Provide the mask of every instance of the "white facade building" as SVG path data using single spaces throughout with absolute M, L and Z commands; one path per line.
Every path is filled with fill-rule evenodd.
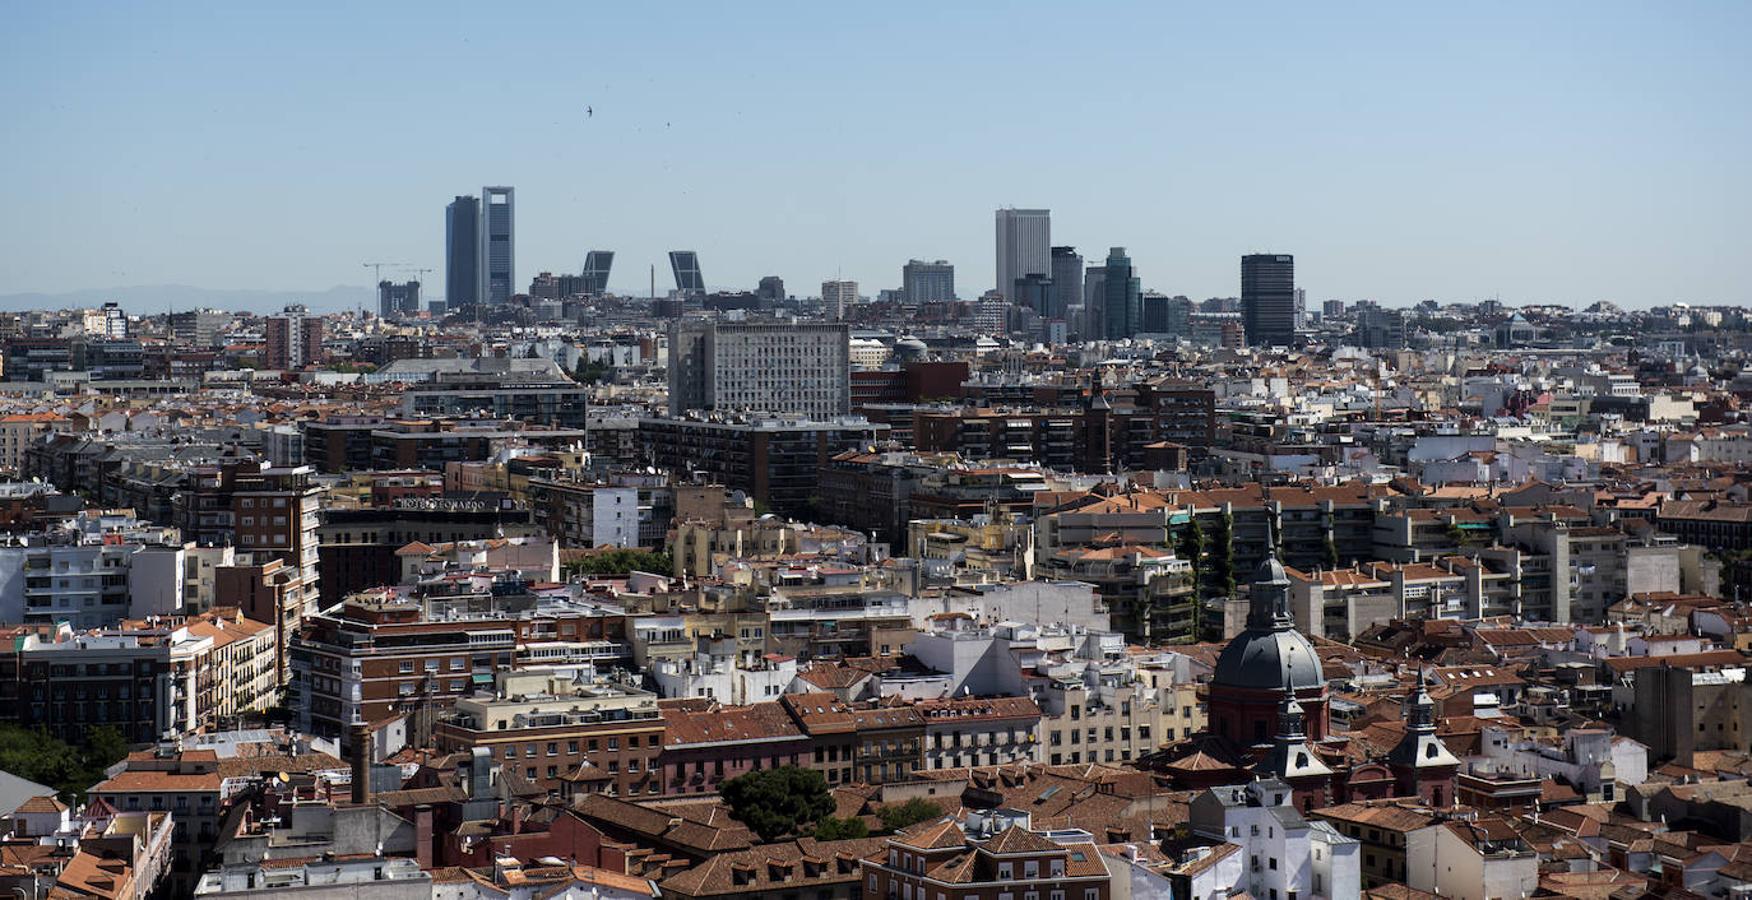
M 1278 780 L 1261 780 L 1245 785 L 1216 787 L 1196 796 L 1190 807 L 1190 824 L 1194 833 L 1215 843 L 1229 843 L 1241 846 L 1242 876 L 1236 887 L 1244 888 L 1251 897 L 1353 898 L 1361 895 L 1360 842 L 1343 835 L 1325 821 L 1304 819 L 1292 804 L 1292 789 Z

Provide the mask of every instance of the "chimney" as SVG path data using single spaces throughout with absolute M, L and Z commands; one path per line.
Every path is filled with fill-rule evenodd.
M 422 869 L 432 869 L 434 857 L 433 848 L 433 808 L 429 805 L 420 805 L 415 807 L 414 820 L 416 830 L 415 847 L 416 861 Z
M 355 723 L 350 726 L 352 779 L 351 790 L 351 801 L 357 805 L 363 805 L 369 801 L 370 753 L 371 734 L 369 726 L 364 723 Z

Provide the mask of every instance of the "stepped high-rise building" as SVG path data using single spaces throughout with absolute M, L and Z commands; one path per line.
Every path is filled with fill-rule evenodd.
M 995 212 L 996 236 L 996 290 L 1005 296 L 1013 298 L 1017 281 L 1029 274 L 1051 275 L 1050 226 L 1050 211 L 1045 209 L 1024 209 L 1004 208 Z
M 1113 247 L 1107 257 L 1103 282 L 1103 308 L 1104 322 L 1103 333 L 1107 339 L 1114 340 L 1129 338 L 1140 331 L 1142 324 L 1142 297 L 1141 282 L 1124 247 Z
M 1251 254 L 1243 257 L 1241 265 L 1241 301 L 1246 342 L 1250 346 L 1288 345 L 1294 341 L 1296 296 L 1295 298 L 1294 256 L 1286 254 Z
M 479 299 L 480 219 L 480 199 L 472 196 L 457 196 L 446 208 L 445 293 L 446 308 L 452 310 L 475 306 Z

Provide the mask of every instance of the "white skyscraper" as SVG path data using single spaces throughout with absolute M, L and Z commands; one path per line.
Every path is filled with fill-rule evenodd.
M 858 302 L 858 286 L 856 281 L 844 280 L 829 280 L 822 283 L 822 296 L 824 312 L 830 320 L 839 321 L 844 319 L 848 310 Z
M 1050 225 L 1050 211 L 1045 209 L 1023 209 L 1005 208 L 996 210 L 996 290 L 1008 298 L 1015 299 L 1015 281 L 1029 274 L 1052 275 Z

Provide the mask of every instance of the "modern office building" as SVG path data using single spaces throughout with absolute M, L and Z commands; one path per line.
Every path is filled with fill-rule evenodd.
M 509 186 L 487 186 L 482 188 L 480 236 L 480 283 L 479 296 L 487 305 L 504 305 L 515 292 L 514 239 L 514 190 Z
M 821 291 L 824 313 L 829 318 L 835 321 L 845 320 L 848 311 L 858 303 L 858 285 L 856 281 L 842 280 L 829 280 L 822 283 Z
M 1041 311 L 1042 316 L 1049 319 L 1064 319 L 1071 307 L 1083 303 L 1082 290 L 1084 274 L 1084 258 L 1071 246 L 1051 247 L 1050 272 L 1053 287 L 1046 309 Z
M 1241 267 L 1241 299 L 1246 343 L 1251 346 L 1289 345 L 1295 334 L 1295 318 L 1294 257 L 1287 254 L 1251 254 L 1243 257 Z
M 1142 299 L 1141 282 L 1124 247 L 1113 247 L 1107 257 L 1103 282 L 1104 335 L 1107 339 L 1114 340 L 1128 338 L 1140 331 L 1142 324 Z
M 1008 297 L 1012 295 L 1017 280 L 1031 273 L 1051 275 L 1050 226 L 1050 211 L 1045 209 L 1025 209 L 1003 208 L 995 212 L 996 238 L 996 290 Z
M 764 304 L 773 304 L 785 300 L 787 296 L 784 282 L 781 277 L 774 275 L 761 277 L 756 292 L 757 299 Z
M 1010 295 L 1013 305 L 1025 307 L 1036 312 L 1044 318 L 1049 307 L 1054 286 L 1051 277 L 1038 273 L 1031 273 L 1019 279 Z
M 174 312 L 170 314 L 170 328 L 177 342 L 203 349 L 215 346 L 223 329 L 231 323 L 234 317 L 232 313 L 215 309 L 194 309 Z
M 587 253 L 582 274 L 584 292 L 592 294 L 605 293 L 614 257 L 613 251 L 593 250 Z
M 1142 297 L 1142 321 L 1139 332 L 1146 334 L 1184 336 L 1189 335 L 1193 303 L 1184 296 L 1170 296 L 1155 292 L 1145 292 Z
M 677 250 L 668 252 L 677 291 L 682 294 L 704 294 L 706 290 L 696 251 Z
M 1086 266 L 1082 282 L 1083 308 L 1083 320 L 1079 326 L 1079 332 L 1083 340 L 1093 340 L 1105 337 L 1105 283 L 1107 272 L 1105 264 L 1091 264 Z
M 674 416 L 691 410 L 750 411 L 824 418 L 847 414 L 850 406 L 849 328 L 838 323 L 722 323 L 707 321 L 679 321 L 671 325 L 669 337 L 669 411 Z
M 932 262 L 912 258 L 903 268 L 903 289 L 907 302 L 916 303 L 950 301 L 955 299 L 954 266 L 943 259 Z
M 378 283 L 379 299 L 379 315 L 384 318 L 397 318 L 416 316 L 420 310 L 420 281 L 410 281 L 400 284 L 385 280 Z
M 706 418 L 646 417 L 639 420 L 639 439 L 654 465 L 704 475 L 732 489 L 746 492 L 760 507 L 781 515 L 810 515 L 818 492 L 821 471 L 835 455 L 849 449 L 863 449 L 886 438 L 890 427 L 855 417 L 833 417 L 823 422 L 815 419 L 718 417 Z
M 1384 308 L 1370 301 L 1364 301 L 1357 304 L 1355 311 L 1356 324 L 1353 339 L 1359 347 L 1375 349 L 1405 349 L 1407 345 L 1407 327 L 1403 310 Z
M 310 314 L 305 305 L 287 305 L 281 313 L 267 317 L 264 331 L 266 344 L 264 363 L 270 370 L 297 370 L 322 358 L 323 321 L 320 316 Z
M 480 286 L 480 199 L 472 196 L 457 196 L 446 208 L 446 264 L 445 301 L 448 309 L 459 309 L 473 306 L 478 302 Z

